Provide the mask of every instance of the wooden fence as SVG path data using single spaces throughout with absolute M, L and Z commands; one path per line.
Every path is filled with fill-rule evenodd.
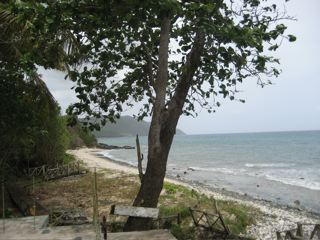
M 200 210 L 189 208 L 189 210 L 195 226 L 203 228 L 209 231 L 215 235 L 217 235 L 218 239 L 221 237 L 221 239 L 224 239 L 231 234 L 231 233 L 222 216 L 218 210 L 216 214 L 211 214 Z
M 41 165 L 43 166 L 33 168 L 29 168 L 27 172 L 27 174 L 29 177 L 33 177 L 33 176 L 35 177 L 44 175 L 46 171 L 47 167 L 46 165 Z
M 292 229 L 283 231 L 279 231 L 276 233 L 277 237 L 277 240 L 307 240 L 320 239 L 320 224 L 307 224 L 297 223 L 297 228 Z M 303 226 L 307 226 L 308 225 L 314 226 L 314 227 L 309 237 L 308 233 L 307 235 L 303 229 Z
M 69 176 L 73 175 L 77 175 L 81 173 L 82 173 L 79 162 L 75 162 L 73 163 L 62 165 L 58 165 L 55 167 L 51 167 L 51 168 L 45 165 L 33 168 L 28 169 L 27 174 L 30 177 L 41 177 L 46 181 L 50 180 Z

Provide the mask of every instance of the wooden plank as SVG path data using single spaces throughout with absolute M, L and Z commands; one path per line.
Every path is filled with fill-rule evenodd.
M 150 231 L 132 232 L 124 232 L 112 233 L 108 234 L 108 240 L 176 240 L 176 238 L 167 230 L 148 230 Z
M 125 216 L 139 217 L 152 218 L 158 218 L 159 214 L 159 209 L 157 208 L 149 208 L 139 207 L 129 206 L 117 205 L 113 205 L 112 207 L 111 214 Z
M 24 239 L 33 240 L 73 240 L 77 239 L 88 240 L 96 240 L 96 234 L 91 224 L 67 226 L 52 227 L 47 225 L 48 216 L 40 216 L 36 218 L 36 229 L 33 228 L 33 217 L 16 218 L 12 219 L 11 218 L 7 219 L 7 226 L 5 234 L 0 229 L 0 239 L 3 240 L 26 240 Z M 149 231 L 120 232 L 114 233 L 108 233 L 107 238 L 109 240 L 177 240 L 168 230 L 151 230 Z M 101 239 L 103 239 L 103 232 L 101 232 Z

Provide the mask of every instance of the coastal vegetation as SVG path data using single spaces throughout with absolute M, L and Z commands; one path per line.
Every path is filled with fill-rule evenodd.
M 176 238 L 181 240 L 190 239 L 198 239 L 200 232 L 194 225 L 190 214 L 189 207 L 195 208 L 213 213 L 215 213 L 214 206 L 214 200 L 206 195 L 183 186 L 168 182 L 165 182 L 159 201 L 160 217 L 166 217 L 178 214 L 181 214 L 181 224 L 177 224 L 175 220 L 165 223 L 165 227 L 169 228 Z M 108 227 L 109 231 L 122 231 L 127 217 L 117 217 L 109 214 L 110 210 L 112 204 L 121 204 L 130 205 L 139 189 L 140 181 L 137 175 L 133 175 L 126 173 L 108 169 L 98 169 L 97 180 L 99 205 L 98 209 L 100 219 L 103 215 L 108 216 Z M 68 208 L 81 208 L 85 211 L 87 216 L 93 216 L 92 199 L 92 187 L 93 173 L 89 173 L 75 178 L 63 179 L 57 181 L 40 184 L 36 186 L 36 194 L 40 204 L 48 209 L 61 207 Z M 232 201 L 222 201 L 217 201 L 221 213 L 225 216 L 225 220 L 233 235 L 246 235 L 246 228 L 254 223 L 260 214 L 259 210 L 252 207 L 250 208 Z M 155 223 L 154 228 L 158 225 Z
M 67 126 L 67 116 L 61 116 L 57 103 L 53 102 L 52 108 L 47 101 L 47 96 L 39 94 L 37 90 L 34 91 L 35 85 L 31 84 L 30 89 L 32 89 L 29 93 L 26 87 L 23 89 L 24 93 L 20 92 L 14 88 L 9 89 L 17 96 L 21 96 L 21 99 L 13 98 L 8 106 L 15 106 L 16 109 L 0 108 L 4 110 L 1 115 L 3 117 L 1 122 L 2 126 L 7 126 L 2 128 L 1 141 L 2 145 L 0 150 L 2 169 L 1 173 L 14 174 L 20 174 L 23 169 L 45 165 L 52 166 L 65 163 L 72 161 L 73 157 L 66 153 L 67 149 L 73 149 L 81 147 L 96 147 L 97 141 L 93 133 L 82 127 L 79 123 L 74 126 Z M 9 91 L 0 96 L 5 98 L 3 102 L 6 102 Z
M 94 134 L 82 125 L 81 122 L 77 121 L 77 123 L 72 126 L 68 126 L 67 128 L 69 136 L 69 141 L 68 148 L 73 149 L 81 147 L 95 147 L 97 144 L 97 140 Z M 69 117 L 65 117 L 65 122 L 67 125 L 67 118 Z
M 137 102 L 141 108 L 136 117 L 141 120 L 147 116 L 152 116 L 149 130 L 147 167 L 133 205 L 147 207 L 157 207 L 162 192 L 168 156 L 179 119 L 182 114 L 196 116 L 198 109 L 205 109 L 209 112 L 214 112 L 223 98 L 245 102 L 237 97 L 238 85 L 247 79 L 254 77 L 262 87 L 270 83 L 265 77 L 276 77 L 281 73 L 277 67 L 280 61 L 272 56 L 284 40 L 295 41 L 295 36 L 286 33 L 286 27 L 282 21 L 289 18 L 285 11 L 279 10 L 277 5 L 257 0 L 245 0 L 235 4 L 222 1 L 140 1 L 124 0 L 120 2 L 106 1 L 75 1 L 11 1 L 1 4 L 0 18 L 4 22 L 0 28 L 1 50 L 0 60 L 1 80 L 1 90 L 6 94 L 0 109 L 9 117 L 1 118 L 2 142 L 7 143 L 2 146 L 1 165 L 17 163 L 24 165 L 31 163 L 37 165 L 42 163 L 62 161 L 66 145 L 65 135 L 57 106 L 37 71 L 38 66 L 66 71 L 66 77 L 76 83 L 75 91 L 79 100 L 68 109 L 72 124 L 78 116 L 85 116 L 91 130 L 98 129 L 108 121 L 115 122 L 126 107 L 131 108 Z M 126 225 L 126 230 L 142 230 L 150 227 L 150 219 L 140 218 L 129 218 Z M 14 88 L 6 90 L 11 83 Z M 86 63 L 83 67 L 78 67 L 80 63 Z
M 18 174 L 28 167 L 37 166 L 44 164 L 53 165 L 64 161 L 65 153 L 69 143 L 65 120 L 60 115 L 60 109 L 57 103 L 38 73 L 36 64 L 43 66 L 44 56 L 46 56 L 46 65 L 56 69 L 62 69 L 63 45 L 55 45 L 55 50 L 47 44 L 40 46 L 40 38 L 33 38 L 30 24 L 33 18 L 29 16 L 25 18 L 18 14 L 14 13 L 14 2 L 1 2 L 0 7 L 0 101 L 0 140 L 1 144 L 0 149 L 0 157 L 1 175 L 11 175 Z
M 108 121 L 113 122 L 120 118 L 120 115 L 126 107 L 132 108 L 136 101 L 142 106 L 136 117 L 141 120 L 148 115 L 152 118 L 148 136 L 148 155 L 147 167 L 142 179 L 142 184 L 133 204 L 135 206 L 156 207 L 163 187 L 163 182 L 166 172 L 167 160 L 178 122 L 181 115 L 197 115 L 197 109 L 203 108 L 212 113 L 220 104 L 221 97 L 244 102 L 244 99 L 237 99 L 238 85 L 248 78 L 254 77 L 262 87 L 270 83 L 265 78 L 277 77 L 280 73 L 277 67 L 279 60 L 272 56 L 272 52 L 278 49 L 284 39 L 295 42 L 295 36 L 286 33 L 286 27 L 282 21 L 289 18 L 286 13 L 279 10 L 277 5 L 254 0 L 239 1 L 239 4 L 227 4 L 223 1 L 124 1 L 119 5 L 113 2 L 103 3 L 98 1 L 94 4 L 84 1 L 79 5 L 72 1 L 39 5 L 36 14 L 40 16 L 41 21 L 34 21 L 38 27 L 37 34 L 42 31 L 48 36 L 55 34 L 60 30 L 71 31 L 78 47 L 76 52 L 67 58 L 69 64 L 76 64 L 84 56 L 91 66 L 69 69 L 67 76 L 78 85 L 75 89 L 79 100 L 69 108 L 68 113 L 72 115 L 87 115 L 90 129 L 98 129 Z M 136 230 L 149 228 L 151 220 L 133 217 L 128 219 L 125 230 Z M 94 117 L 96 121 L 92 122 L 90 117 Z M 54 42 L 61 39 L 49 39 Z M 126 74 L 121 74 L 124 69 Z
M 35 83 L 33 79 L 24 80 L 23 74 L 10 75 L 2 74 L 0 85 L 1 117 L 0 123 L 1 125 L 1 144 L 0 151 L 2 168 L 11 167 L 15 167 L 21 170 L 27 167 L 38 166 L 45 164 L 52 165 L 62 162 L 68 145 L 68 134 L 65 120 L 60 117 L 60 111 L 58 105 L 50 95 L 43 91 L 44 86 L 40 86 Z

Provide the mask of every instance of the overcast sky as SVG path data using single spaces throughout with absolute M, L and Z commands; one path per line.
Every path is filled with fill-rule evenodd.
M 292 33 L 297 36 L 297 41 L 293 43 L 284 42 L 277 54 L 281 61 L 282 74 L 276 79 L 274 79 L 274 85 L 268 86 L 262 89 L 256 85 L 255 81 L 250 80 L 242 85 L 240 89 L 242 90 L 241 97 L 245 99 L 246 103 L 227 101 L 222 102 L 222 106 L 218 108 L 216 113 L 212 114 L 202 111 L 197 118 L 188 117 L 182 116 L 179 122 L 178 127 L 186 133 L 191 134 L 225 133 L 244 132 L 284 131 L 291 130 L 320 130 L 320 36 L 320 0 L 290 0 L 287 5 L 288 13 L 292 16 L 296 17 L 299 21 L 288 22 L 288 33 Z M 52 93 L 59 103 L 64 111 L 68 105 L 76 100 L 74 93 L 70 89 L 73 84 L 65 80 L 63 73 L 52 71 L 41 71 L 43 77 Z M 282 4 L 284 0 L 277 0 Z

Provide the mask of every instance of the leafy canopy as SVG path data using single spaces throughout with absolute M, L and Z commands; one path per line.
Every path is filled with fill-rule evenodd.
M 15 3 L 10 10 L 24 19 L 33 19 L 29 27 L 40 50 L 44 44 L 49 51 L 63 42 L 63 33 L 67 33 L 73 43 L 68 45 L 77 51 L 68 51 L 63 60 L 69 65 L 68 77 L 76 83 L 75 91 L 79 100 L 69 108 L 69 114 L 92 116 L 100 119 L 103 125 L 106 120 L 113 121 L 119 117 L 124 108 L 132 107 L 135 102 L 141 102 L 142 107 L 138 115 L 140 119 L 151 113 L 155 97 L 156 74 L 159 64 L 160 21 L 163 16 L 169 16 L 171 20 L 171 29 L 168 74 L 169 78 L 166 90 L 166 103 L 168 104 L 179 82 L 180 77 L 186 70 L 186 59 L 195 41 L 197 31 L 204 31 L 205 39 L 204 51 L 201 56 L 200 65 L 192 79 L 191 86 L 182 112 L 186 114 L 196 114 L 196 105 L 206 109 L 210 112 L 220 105 L 219 96 L 236 100 L 237 86 L 249 77 L 255 77 L 260 85 L 265 86 L 264 76 L 270 77 L 279 75 L 280 71 L 277 67 L 278 59 L 272 57 L 272 52 L 277 50 L 283 40 L 296 41 L 295 35 L 285 35 L 286 26 L 280 21 L 290 18 L 275 5 L 265 0 L 214 0 L 181 0 L 144 1 L 132 0 L 110 1 L 94 0 L 68 0 L 50 1 L 32 1 Z M 34 54 L 34 63 L 48 67 L 53 65 L 51 59 Z M 76 64 L 85 58 L 87 63 L 80 67 Z
M 44 164 L 54 164 L 63 160 L 67 143 L 66 124 L 60 117 L 60 110 L 55 100 L 37 72 L 37 68 L 36 63 L 48 67 L 61 68 L 60 61 L 66 55 L 61 45 L 53 44 L 41 45 L 43 38 L 36 38 L 36 29 L 33 24 L 36 14 L 30 14 L 36 10 L 31 2 L 28 3 L 4 1 L 0 3 L 0 121 L 0 167 L 3 169 L 8 166 L 12 169 L 18 169 L 22 167 L 39 165 Z M 50 50 L 54 45 L 55 51 Z M 24 10 L 18 13 L 19 8 Z

